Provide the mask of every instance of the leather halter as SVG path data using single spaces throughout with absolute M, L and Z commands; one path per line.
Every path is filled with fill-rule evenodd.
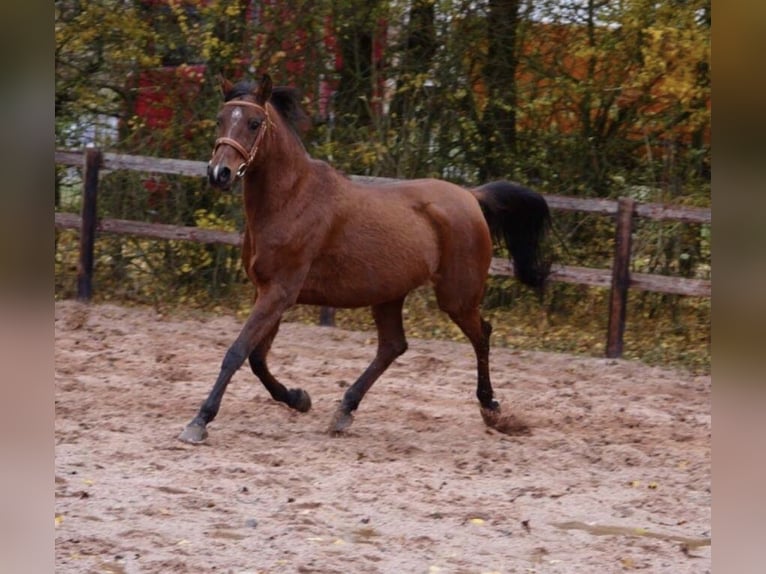
M 227 137 L 219 137 L 215 142 L 213 152 L 213 156 L 221 145 L 227 145 L 235 149 L 242 157 L 244 161 L 237 170 L 236 177 L 242 177 L 254 159 L 256 155 L 258 148 L 269 126 L 273 126 L 268 111 L 265 107 L 255 103 L 240 100 L 224 102 L 223 106 L 241 106 L 254 108 L 263 113 L 265 117 L 260 127 L 250 150 L 248 151 L 244 146 L 234 139 Z

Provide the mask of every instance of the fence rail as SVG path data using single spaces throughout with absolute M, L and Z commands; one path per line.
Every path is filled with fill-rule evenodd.
M 546 195 L 545 199 L 552 210 L 582 212 L 613 216 L 616 223 L 614 261 L 611 269 L 598 269 L 574 266 L 553 266 L 550 280 L 610 289 L 609 322 L 606 349 L 607 357 L 621 357 L 628 289 L 632 289 L 688 296 L 711 297 L 711 281 L 630 272 L 631 247 L 630 242 L 635 216 L 653 220 L 705 224 L 711 224 L 711 209 L 676 206 L 655 203 L 636 203 L 631 199 L 609 200 Z M 98 219 L 96 211 L 99 170 L 125 170 L 182 175 L 192 177 L 206 177 L 206 162 L 128 155 L 88 149 L 83 151 L 55 150 L 55 164 L 83 168 L 83 206 L 81 215 L 56 212 L 54 224 L 57 229 L 80 229 L 80 262 L 78 268 L 78 299 L 89 300 L 92 294 L 93 244 L 96 231 L 101 232 L 168 240 L 177 240 L 237 246 L 241 244 L 241 233 L 119 219 Z M 506 259 L 493 258 L 489 273 L 501 276 L 513 276 L 512 266 Z M 375 178 L 364 176 L 350 176 L 357 181 L 396 181 L 389 178 Z M 322 316 L 331 320 L 332 314 L 324 310 Z

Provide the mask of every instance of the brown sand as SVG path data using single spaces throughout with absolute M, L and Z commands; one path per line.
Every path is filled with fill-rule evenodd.
M 503 432 L 485 427 L 475 396 L 474 357 L 468 344 L 416 340 L 368 393 L 346 437 L 332 438 L 325 431 L 345 387 L 359 375 L 375 352 L 375 334 L 293 324 L 283 325 L 270 356 L 271 369 L 287 386 L 304 388 L 312 396 L 313 410 L 302 415 L 274 402 L 246 366 L 235 375 L 205 445 L 194 447 L 175 439 L 209 392 L 225 351 L 241 327 L 233 317 L 209 317 L 201 321 L 159 317 L 152 309 L 56 302 L 56 479 L 56 572 L 157 573 L 202 572 L 261 573 L 293 572 L 342 573 L 561 573 L 645 571 L 677 574 L 710 572 L 710 455 L 711 451 L 710 378 L 633 362 L 493 348 L 491 362 L 495 389 L 507 426 Z

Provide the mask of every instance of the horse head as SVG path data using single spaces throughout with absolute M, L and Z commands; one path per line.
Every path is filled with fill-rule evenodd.
M 211 159 L 208 164 L 207 173 L 210 184 L 221 189 L 230 189 L 237 179 L 243 177 L 256 158 L 260 144 L 271 125 L 267 104 L 272 92 L 272 81 L 266 73 L 258 83 L 248 83 L 242 82 L 235 85 L 222 77 L 220 86 L 224 97 L 224 102 L 216 118 L 217 135 Z

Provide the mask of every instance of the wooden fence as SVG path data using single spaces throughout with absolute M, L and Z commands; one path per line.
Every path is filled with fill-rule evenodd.
M 606 349 L 606 357 L 620 357 L 622 353 L 628 289 L 632 289 L 690 296 L 711 297 L 711 282 L 707 280 L 675 277 L 630 272 L 631 240 L 634 218 L 639 217 L 655 220 L 666 220 L 705 224 L 711 224 L 711 209 L 671 206 L 654 203 L 638 203 L 627 197 L 616 201 L 600 199 L 585 199 L 551 195 L 546 195 L 545 199 L 552 210 L 594 213 L 613 217 L 615 221 L 615 246 L 612 269 L 600 269 L 572 266 L 553 266 L 550 280 L 610 288 L 609 315 Z M 232 232 L 116 219 L 99 219 L 97 215 L 99 170 L 124 170 L 182 175 L 193 177 L 206 177 L 206 162 L 137 156 L 102 152 L 96 149 L 87 149 L 83 151 L 55 150 L 55 164 L 83 168 L 83 198 L 81 214 L 55 212 L 56 229 L 80 229 L 80 249 L 77 280 L 78 299 L 88 301 L 92 294 L 93 251 L 96 231 L 168 240 L 183 240 L 201 243 L 241 245 L 241 234 Z M 513 276 L 513 270 L 506 259 L 493 258 L 490 270 L 492 275 Z M 332 323 L 332 311 L 322 308 L 321 323 Z M 352 176 L 354 180 L 363 181 L 383 178 Z

